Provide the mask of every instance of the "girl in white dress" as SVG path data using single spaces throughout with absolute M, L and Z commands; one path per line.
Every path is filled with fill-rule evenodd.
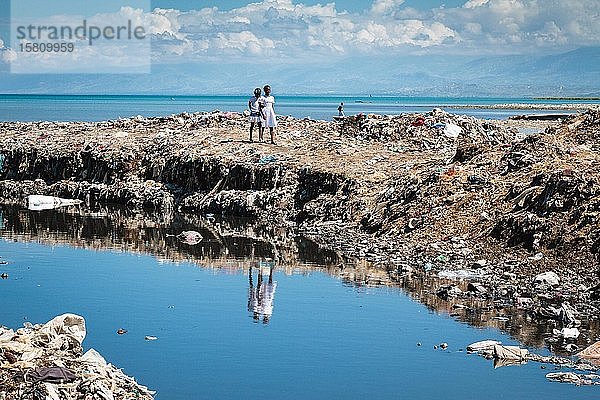
M 271 87 L 267 85 L 263 87 L 264 95 L 261 99 L 261 114 L 263 119 L 260 130 L 259 140 L 262 141 L 264 129 L 266 127 L 270 129 L 271 143 L 274 144 L 274 129 L 277 125 L 276 115 L 274 108 L 275 99 L 271 94 Z

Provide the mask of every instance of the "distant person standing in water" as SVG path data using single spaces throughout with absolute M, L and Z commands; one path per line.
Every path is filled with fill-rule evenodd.
M 249 99 L 248 106 L 250 113 L 249 119 L 250 125 L 250 134 L 249 139 L 251 143 L 253 140 L 253 132 L 255 124 L 259 125 L 258 126 L 259 132 L 259 136 L 262 136 L 260 131 L 261 129 L 261 119 L 262 121 L 260 110 L 261 89 L 257 87 L 254 91 L 254 96 Z
M 262 141 L 262 132 L 264 132 L 264 129 L 268 127 L 270 131 L 271 143 L 274 144 L 274 129 L 277 125 L 276 115 L 274 108 L 275 99 L 271 94 L 271 87 L 267 85 L 263 87 L 264 95 L 261 100 L 261 113 L 263 118 L 262 122 L 261 133 L 258 138 Z
M 341 102 L 338 108 L 338 116 L 343 117 L 345 116 L 344 111 L 344 104 L 345 103 Z

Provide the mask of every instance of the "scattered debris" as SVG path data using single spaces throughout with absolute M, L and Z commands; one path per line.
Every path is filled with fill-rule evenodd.
M 134 379 L 125 375 L 121 370 L 106 362 L 93 348 L 83 354 L 82 343 L 86 335 L 85 321 L 82 317 L 72 314 L 64 314 L 53 319 L 44 325 L 25 323 L 23 328 L 16 330 L 0 327 L 0 399 L 47 399 L 56 400 L 101 399 L 152 399 L 155 393 L 136 383 Z
M 578 374 L 570 372 L 560 372 L 556 373 L 550 373 L 546 375 L 546 378 L 551 381 L 574 384 L 578 386 L 600 385 L 600 375 L 594 374 Z

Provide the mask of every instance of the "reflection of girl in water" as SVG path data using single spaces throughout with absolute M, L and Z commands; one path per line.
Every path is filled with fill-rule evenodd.
M 278 282 L 273 282 L 273 272 L 274 268 L 272 265 L 269 269 L 269 274 L 268 281 L 264 282 L 261 268 L 259 268 L 257 288 L 253 287 L 252 266 L 249 270 L 249 284 L 248 311 L 252 312 L 254 322 L 258 322 L 262 316 L 263 320 L 263 323 L 267 325 L 273 312 L 273 305 L 275 290 Z

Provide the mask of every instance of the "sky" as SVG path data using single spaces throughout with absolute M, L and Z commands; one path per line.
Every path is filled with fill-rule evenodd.
M 145 27 L 152 41 L 150 60 L 153 65 L 179 65 L 238 64 L 253 68 L 277 65 L 307 66 L 334 64 L 352 69 L 369 57 L 373 60 L 408 57 L 439 57 L 466 58 L 498 56 L 540 56 L 558 54 L 584 47 L 600 46 L 600 8 L 597 0 L 463 0 L 338 0 L 334 2 L 307 0 L 266 0 L 251 2 L 240 0 L 160 0 L 146 1 L 149 7 L 118 7 L 119 3 L 132 4 L 139 0 L 124 2 L 107 0 L 97 4 L 106 4 L 102 11 L 91 2 L 77 2 L 88 5 L 90 14 L 97 14 L 97 19 L 110 22 L 125 18 Z M 67 70 L 71 66 L 108 64 L 115 56 L 114 52 L 89 49 L 85 54 L 81 54 L 58 70 Z M 14 0 L 19 2 L 38 1 L 37 5 L 29 8 L 32 18 L 67 12 L 67 7 L 57 7 L 55 2 L 35 0 Z M 6 34 L 0 33 L 0 64 L 8 65 L 20 56 L 11 46 Z M 41 57 L 32 64 L 42 66 L 46 60 Z M 115 4 L 114 11 L 106 11 L 107 4 Z M 126 62 L 127 56 L 122 53 L 119 62 Z M 56 0 L 63 3 L 72 0 Z

